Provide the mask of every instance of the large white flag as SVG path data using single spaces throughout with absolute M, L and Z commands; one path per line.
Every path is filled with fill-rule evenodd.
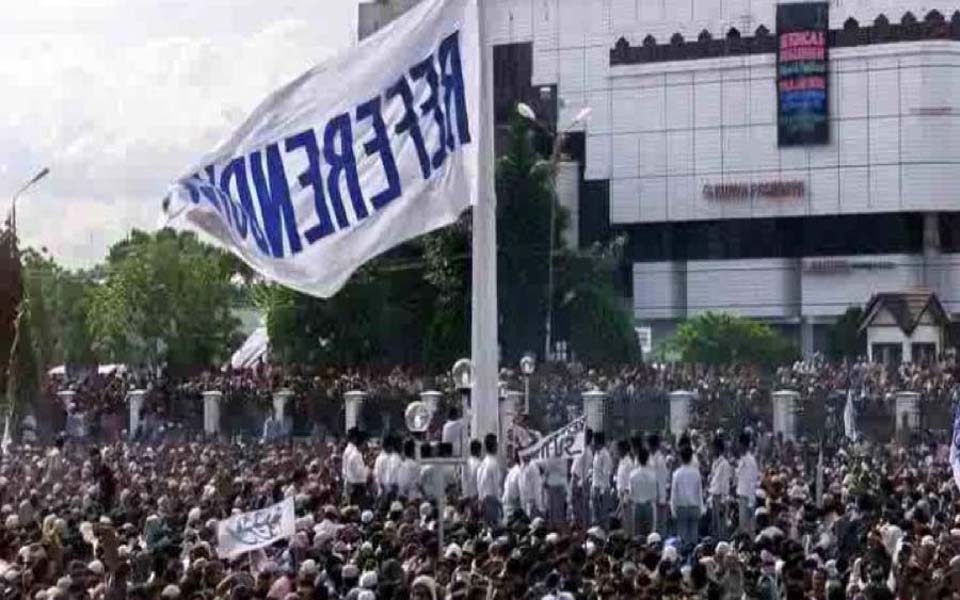
M 240 514 L 219 522 L 218 527 L 218 555 L 222 558 L 232 558 L 248 552 L 269 546 L 278 541 L 295 535 L 295 512 L 294 499 L 290 497 L 281 502 L 261 510 Z
M 172 187 L 164 200 L 165 226 L 204 231 L 267 278 L 309 294 L 324 297 L 334 294 L 363 263 L 400 243 L 455 221 L 478 197 L 479 146 L 482 125 L 480 121 L 481 81 L 477 0 L 424 0 L 408 13 L 351 50 L 311 70 L 267 98 L 237 131 L 190 169 Z

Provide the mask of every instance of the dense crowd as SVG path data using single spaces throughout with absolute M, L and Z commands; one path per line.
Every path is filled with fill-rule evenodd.
M 809 599 L 960 598 L 960 495 L 950 469 L 947 438 L 912 447 L 849 442 L 822 449 L 789 444 L 758 450 L 755 432 L 690 434 L 673 443 L 652 433 L 614 441 L 587 431 L 586 451 L 572 459 L 501 457 L 495 437 L 469 443 L 470 459 L 458 470 L 418 464 L 412 441 L 393 436 L 368 442 L 354 429 L 347 445 L 313 442 L 208 444 L 163 442 L 156 444 L 85 446 L 62 440 L 47 448 L 20 446 L 10 448 L 0 467 L 0 588 L 4 598 L 87 599 L 153 598 L 232 599 L 552 598 Z M 264 549 L 229 558 L 219 556 L 218 521 L 289 498 L 295 499 L 297 533 Z M 457 445 L 461 425 L 453 413 L 440 434 Z M 438 528 L 444 527 L 444 545 L 439 547 Z

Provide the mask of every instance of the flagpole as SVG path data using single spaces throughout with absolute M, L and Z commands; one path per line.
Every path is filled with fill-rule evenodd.
M 472 406 L 471 438 L 482 439 L 487 433 L 499 433 L 498 363 L 499 348 L 498 339 L 496 220 L 495 157 L 494 141 L 495 133 L 494 107 L 493 48 L 487 41 L 487 11 L 489 0 L 478 0 L 479 42 L 481 54 L 481 75 L 482 103 L 480 137 L 479 197 L 473 210 L 472 231 L 472 261 L 471 348 L 473 380 L 471 399 Z

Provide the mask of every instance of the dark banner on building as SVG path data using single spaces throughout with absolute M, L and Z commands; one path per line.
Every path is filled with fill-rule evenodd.
M 829 143 L 828 58 L 829 4 L 824 2 L 777 5 L 777 86 L 778 108 L 778 138 L 780 146 L 823 144 Z

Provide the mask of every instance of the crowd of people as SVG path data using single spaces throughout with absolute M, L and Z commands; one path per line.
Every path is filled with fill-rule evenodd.
M 415 441 L 391 434 L 379 441 L 352 429 L 346 444 L 300 440 L 277 443 L 183 443 L 84 445 L 59 438 L 51 447 L 12 446 L 0 465 L 0 591 L 4 598 L 83 599 L 307 599 L 580 598 L 825 600 L 907 598 L 921 600 L 960 597 L 960 495 L 949 464 L 949 438 L 913 446 L 846 442 L 811 453 L 799 443 L 758 448 L 759 431 L 692 433 L 673 441 L 651 432 L 617 440 L 587 429 L 582 452 L 571 458 L 504 456 L 495 436 L 462 444 L 463 421 L 453 412 L 442 427 L 440 439 L 463 448 L 468 457 L 459 467 L 430 465 L 420 460 Z M 218 523 L 234 515 L 266 507 L 291 496 L 295 500 L 295 534 L 261 550 L 224 558 L 218 546 Z
M 617 433 L 633 430 L 641 423 L 662 422 L 668 413 L 666 396 L 677 389 L 696 393 L 695 426 L 731 426 L 770 419 L 770 393 L 783 388 L 798 391 L 811 428 L 824 419 L 825 405 L 849 390 L 854 393 L 864 421 L 889 422 L 891 394 L 904 390 L 920 392 L 926 422 L 942 424 L 949 413 L 957 383 L 957 368 L 952 362 L 891 367 L 863 362 L 832 364 L 821 359 L 789 365 L 771 371 L 747 366 L 709 366 L 678 364 L 645 364 L 590 369 L 578 364 L 541 366 L 529 380 L 531 423 L 541 431 L 552 431 L 577 417 L 582 409 L 581 394 L 587 390 L 603 390 L 611 396 L 611 412 L 619 416 Z M 454 386 L 448 374 L 429 374 L 421 369 L 399 368 L 359 370 L 286 368 L 262 366 L 251 370 L 208 373 L 179 378 L 156 372 L 118 370 L 113 373 L 51 379 L 46 394 L 58 411 L 39 420 L 53 424 L 52 430 L 63 429 L 72 415 L 89 437 L 107 441 L 121 439 L 126 423 L 126 394 L 133 389 L 147 390 L 143 421 L 152 432 L 185 432 L 186 438 L 202 429 L 202 392 L 214 389 L 223 392 L 222 429 L 231 433 L 258 433 L 272 408 L 272 394 L 281 388 L 294 391 L 289 408 L 295 435 L 327 434 L 342 437 L 342 401 L 344 392 L 355 389 L 366 392 L 365 412 L 368 431 L 382 432 L 401 423 L 403 408 L 424 390 L 452 391 Z M 504 370 L 502 376 L 505 386 L 520 390 L 528 387 L 519 372 Z M 55 395 L 62 390 L 73 390 L 69 405 L 62 404 Z

